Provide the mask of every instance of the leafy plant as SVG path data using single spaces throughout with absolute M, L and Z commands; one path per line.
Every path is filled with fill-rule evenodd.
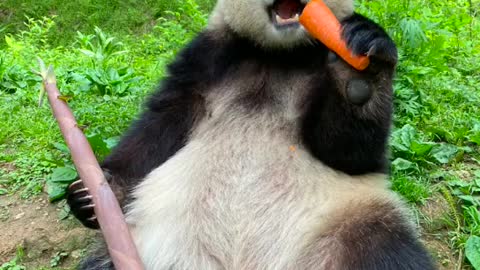
M 423 141 L 415 128 L 408 124 L 393 132 L 391 143 L 392 148 L 395 159 L 392 164 L 396 170 L 407 170 L 414 169 L 418 170 L 418 165 L 428 166 L 432 166 L 436 163 L 443 164 L 448 164 L 453 160 L 460 151 L 459 147 L 444 143 L 427 142 Z M 462 150 L 470 151 L 469 147 Z
M 478 236 L 471 236 L 468 240 L 466 244 L 466 256 L 474 268 L 475 269 L 480 269 L 480 237 Z
M 73 164 L 69 158 L 70 152 L 64 143 L 56 143 L 55 146 L 58 150 L 64 153 L 67 157 L 62 163 L 58 163 L 59 167 L 53 169 L 52 174 L 47 179 L 46 184 L 49 200 L 53 202 L 61 199 L 65 196 L 67 187 L 73 182 L 78 179 L 78 174 Z M 100 158 L 106 156 L 113 148 L 117 142 L 116 138 L 103 139 L 99 134 L 92 134 L 87 136 L 87 138 L 95 154 Z
M 0 270 L 26 270 L 26 267 L 19 264 L 23 258 L 24 256 L 24 252 L 22 248 L 20 247 L 17 248 L 17 249 L 15 258 L 8 262 L 3 264 L 0 266 Z
M 56 267 L 60 265 L 62 260 L 64 260 L 67 256 L 68 258 L 69 253 L 67 252 L 56 252 L 52 258 L 51 258 L 50 262 L 50 266 L 52 267 Z
M 122 96 L 129 93 L 134 89 L 132 86 L 142 78 L 135 76 L 133 69 L 126 67 L 118 70 L 109 66 L 106 70 L 100 68 L 94 69 L 90 69 L 86 71 L 85 78 L 90 81 L 91 84 L 96 87 L 101 95 L 117 95 Z
M 19 66 L 13 65 L 9 67 L 4 67 L 2 71 L 2 65 L 5 65 L 0 58 L 0 90 L 12 94 L 19 90 L 25 89 L 29 85 L 37 83 L 37 81 L 25 70 L 20 68 Z
M 65 191 L 69 184 L 76 180 L 78 176 L 77 172 L 71 164 L 68 164 L 67 166 L 54 169 L 53 172 L 47 180 L 47 192 L 49 195 L 49 201 L 55 201 L 60 199 L 65 196 Z
M 77 41 L 81 46 L 80 51 L 91 59 L 95 67 L 100 67 L 105 68 L 105 66 L 109 60 L 116 56 L 122 55 L 127 53 L 127 50 L 122 50 L 123 46 L 123 43 L 116 41 L 114 37 L 109 36 L 103 32 L 99 27 L 95 27 L 94 32 L 95 30 L 95 35 L 85 35 L 80 32 L 77 32 Z
M 49 47 L 48 36 L 49 33 L 55 25 L 54 20 L 55 16 L 51 17 L 43 17 L 39 19 L 29 18 L 31 17 L 26 17 L 26 23 L 25 21 L 26 30 L 20 31 L 19 36 L 22 40 L 29 44 L 36 45 L 41 48 L 45 49 Z

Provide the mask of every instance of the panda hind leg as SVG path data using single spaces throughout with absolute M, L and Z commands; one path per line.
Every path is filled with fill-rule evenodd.
M 113 264 L 107 251 L 106 247 L 102 247 L 102 248 L 95 249 L 94 252 L 90 253 L 86 258 L 81 261 L 77 269 L 80 270 L 115 270 L 115 268 Z
M 413 226 L 408 221 L 402 209 L 398 207 L 392 202 L 374 202 L 360 207 L 357 203 L 356 209 L 346 209 L 334 224 L 330 224 L 329 229 L 318 234 L 306 248 L 298 264 L 302 266 L 302 269 L 355 270 L 433 270 L 437 269 L 429 253 L 418 239 Z

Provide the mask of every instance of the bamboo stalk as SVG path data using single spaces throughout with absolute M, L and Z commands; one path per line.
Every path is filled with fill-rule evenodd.
M 72 112 L 65 101 L 61 99 L 61 95 L 57 87 L 55 74 L 51 65 L 47 70 L 45 65 L 41 59 L 39 59 L 40 69 L 39 75 L 43 78 L 43 88 L 46 93 L 53 112 L 54 117 L 57 121 L 67 145 L 70 150 L 73 161 L 84 184 L 87 187 L 95 205 L 95 212 L 106 242 L 110 256 L 114 265 L 116 270 L 142 270 L 143 266 L 126 223 L 118 202 L 115 196 L 107 182 L 90 146 L 87 139 L 78 125 Z M 41 103 L 43 93 L 40 98 Z

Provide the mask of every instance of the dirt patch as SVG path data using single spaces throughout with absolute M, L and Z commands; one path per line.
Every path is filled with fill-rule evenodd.
M 2 169 L 5 173 L 14 172 L 12 171 L 16 170 L 16 168 L 14 164 L 12 163 L 6 163 L 0 162 L 0 172 Z
M 24 254 L 21 264 L 27 267 L 27 269 L 38 269 L 42 267 L 51 267 L 51 261 L 57 261 L 59 269 L 67 269 L 76 264 L 82 255 L 85 249 L 91 242 L 94 235 L 93 231 L 82 228 L 76 221 L 71 218 L 61 220 L 62 214 L 64 217 L 64 206 L 61 204 L 50 204 L 45 196 L 39 196 L 29 200 L 22 199 L 17 196 L 0 196 L 0 265 L 16 257 L 17 250 L 22 250 Z
M 430 198 L 420 210 L 420 211 L 423 216 L 421 225 L 424 231 L 422 238 L 427 248 L 431 253 L 437 263 L 440 270 L 449 270 L 458 269 L 459 261 L 458 259 L 459 255 L 455 250 L 451 248 L 449 241 L 450 238 L 448 234 L 449 228 L 448 220 L 451 220 L 450 211 L 450 207 L 448 203 L 440 193 L 436 193 Z
M 427 234 L 422 237 L 425 244 L 427 248 L 431 253 L 439 268 L 439 270 L 449 270 L 458 269 L 458 254 L 455 254 L 455 251 L 451 249 L 446 241 L 449 239 L 447 234 L 440 233 L 438 234 Z

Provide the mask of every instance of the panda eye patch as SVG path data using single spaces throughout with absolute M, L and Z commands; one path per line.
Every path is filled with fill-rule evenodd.
M 273 23 L 277 26 L 282 26 L 299 25 L 299 17 L 303 10 L 305 6 L 300 0 L 276 0 L 271 8 L 271 14 Z

